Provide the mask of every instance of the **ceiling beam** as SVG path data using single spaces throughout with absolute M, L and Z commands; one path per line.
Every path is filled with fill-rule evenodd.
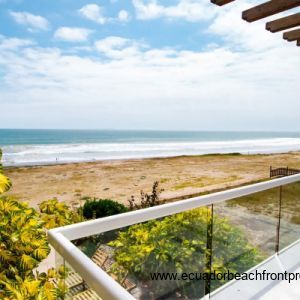
M 284 30 L 292 28 L 298 26 L 300 26 L 300 13 L 296 13 L 296 14 L 281 18 L 270 22 L 266 23 L 266 29 L 273 33 Z
M 247 10 L 242 13 L 242 18 L 247 21 L 250 22 L 256 21 L 275 14 L 300 6 L 300 0 L 272 0 Z
M 293 41 L 300 40 L 300 29 L 296 29 L 291 31 L 286 32 L 283 34 L 283 38 L 288 41 Z
M 236 1 L 234 0 L 211 0 L 211 3 L 215 4 L 219 6 L 222 6 L 231 2 Z

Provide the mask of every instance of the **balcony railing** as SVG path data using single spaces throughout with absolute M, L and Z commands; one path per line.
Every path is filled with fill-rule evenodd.
M 286 248 L 300 240 L 300 174 L 295 175 L 206 195 L 150 208 L 133 211 L 123 214 L 85 222 L 55 229 L 49 231 L 49 241 L 56 251 L 61 263 L 66 264 L 70 274 L 66 281 L 70 289 L 70 294 L 76 300 L 75 294 L 87 295 L 97 295 L 103 299 L 150 299 L 184 297 L 197 298 L 217 294 L 222 285 L 228 286 L 228 280 L 215 280 L 210 277 L 195 281 L 155 280 L 144 276 L 154 271 L 179 275 L 183 273 L 221 273 L 226 271 L 243 273 L 267 262 L 269 258 L 280 253 L 286 253 Z M 131 264 L 120 261 L 117 256 L 126 253 L 131 257 Z M 118 246 L 118 242 L 128 238 L 128 245 Z M 150 247 L 149 249 L 136 250 L 143 244 Z M 139 251 L 134 258 L 134 251 Z M 89 296 L 85 299 L 93 299 Z

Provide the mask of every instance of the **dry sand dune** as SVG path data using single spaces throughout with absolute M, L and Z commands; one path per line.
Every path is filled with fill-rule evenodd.
M 89 196 L 103 198 L 110 198 L 125 203 L 131 195 L 139 196 L 140 190 L 150 191 L 154 181 L 160 181 L 160 187 L 164 189 L 161 198 L 172 199 L 193 195 L 211 190 L 232 186 L 263 179 L 268 178 L 270 165 L 277 166 L 285 166 L 300 168 L 300 152 L 265 155 L 218 155 L 188 156 L 169 158 L 130 160 L 102 161 L 87 163 L 75 163 L 59 165 L 31 167 L 9 168 L 4 171 L 11 179 L 14 185 L 8 194 L 15 196 L 18 200 L 29 201 L 34 207 L 41 201 L 56 197 L 60 200 L 68 202 L 77 201 L 84 196 Z

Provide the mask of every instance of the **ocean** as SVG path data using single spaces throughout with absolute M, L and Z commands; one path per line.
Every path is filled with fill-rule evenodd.
M 25 166 L 102 160 L 156 157 L 165 157 L 183 155 L 196 155 L 216 153 L 230 153 L 237 152 L 245 154 L 268 153 L 274 153 L 300 150 L 300 133 L 282 132 L 228 132 L 216 131 L 212 132 L 206 131 L 178 131 L 114 130 L 40 130 L 0 129 L 0 147 L 3 151 L 3 166 Z

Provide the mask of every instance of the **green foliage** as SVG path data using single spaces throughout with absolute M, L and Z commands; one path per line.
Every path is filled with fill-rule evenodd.
M 153 184 L 152 188 L 152 192 L 150 194 L 146 193 L 143 192 L 145 191 L 141 191 L 140 195 L 141 194 L 139 203 L 137 204 L 134 196 L 131 196 L 131 199 L 128 200 L 130 210 L 133 210 L 138 209 L 151 207 L 163 204 L 166 201 L 161 201 L 160 199 L 160 195 L 163 190 L 164 189 L 159 189 L 159 182 L 155 181 Z
M 48 245 L 46 233 L 43 227 L 43 223 L 39 215 L 34 209 L 29 207 L 26 203 L 22 203 L 8 197 L 0 197 L 0 213 L 1 217 L 0 224 L 0 299 L 46 299 L 50 300 L 59 298 L 60 293 L 63 293 L 62 290 L 57 289 L 50 280 L 51 277 L 47 274 L 34 274 L 33 270 L 38 267 L 39 263 L 48 256 L 50 249 Z
M 1 162 L 2 156 L 2 151 L 0 148 L 0 194 L 4 193 L 5 192 L 11 187 L 11 183 L 9 179 L 5 176 L 4 176 Z
M 41 213 L 41 218 L 45 223 L 45 228 L 50 229 L 67 225 L 83 221 L 82 217 L 76 212 L 69 207 L 69 206 L 62 202 L 60 202 L 55 198 L 53 199 L 42 202 L 39 204 L 39 208 Z
M 161 295 L 170 291 L 180 291 L 180 295 L 191 298 L 198 297 L 203 291 L 203 282 L 196 282 L 188 288 L 181 286 L 182 282 L 178 281 L 150 281 L 150 273 L 159 272 L 175 272 L 173 273 L 192 272 L 199 273 L 208 271 L 205 264 L 207 252 L 206 248 L 207 230 L 207 219 L 210 212 L 205 208 L 200 208 L 158 220 L 132 226 L 126 231 L 120 232 L 118 238 L 109 244 L 115 248 L 114 257 L 115 261 L 114 270 L 117 276 L 121 277 L 124 269 L 138 278 L 142 282 L 146 282 L 149 289 L 157 295 Z M 243 232 L 238 228 L 231 225 L 227 219 L 216 216 L 214 216 L 214 221 L 212 270 L 218 272 L 241 272 L 246 270 L 258 263 L 260 255 L 256 249 L 250 246 Z M 214 287 L 218 286 L 219 282 L 212 283 Z
M 105 217 L 122 213 L 127 212 L 128 210 L 124 205 L 115 201 L 107 199 L 98 199 L 94 198 L 86 201 L 83 207 L 83 216 L 88 219 L 99 218 Z

